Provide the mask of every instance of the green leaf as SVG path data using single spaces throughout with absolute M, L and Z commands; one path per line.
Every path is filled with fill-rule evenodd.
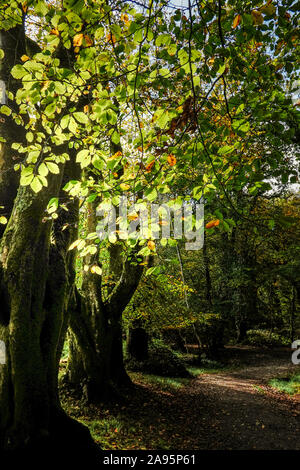
M 116 131 L 114 131 L 111 137 L 113 143 L 117 145 L 119 144 L 120 140 L 120 136 L 118 132 Z
M 58 206 L 58 198 L 51 198 L 47 206 L 47 211 L 49 214 L 53 213 L 57 210 Z
M 24 76 L 28 74 L 28 72 L 22 65 L 18 64 L 14 66 L 11 71 L 11 75 L 16 79 L 20 79 L 24 77 Z
M 55 174 L 59 174 L 59 168 L 57 164 L 53 162 L 45 161 L 47 162 L 45 162 L 48 169 L 51 173 Z
M 45 114 L 49 117 L 50 117 L 55 113 L 56 109 L 56 101 L 53 101 L 53 102 L 47 105 L 44 111 Z
M 8 106 L 4 105 L 2 105 L 0 109 L 0 113 L 4 114 L 4 115 L 8 116 L 10 115 L 12 111 L 11 110 Z
M 32 181 L 34 177 L 33 172 L 33 167 L 31 166 L 24 168 L 21 173 L 21 175 L 20 182 L 21 186 L 25 186 L 29 185 Z
M 81 168 L 84 168 L 88 166 L 91 162 L 91 156 L 89 150 L 85 149 L 84 149 L 79 152 L 78 153 L 76 157 L 76 162 L 81 164 Z
M 219 147 L 218 154 L 223 155 L 230 153 L 234 150 L 234 146 L 224 145 L 226 146 L 224 146 L 220 148 Z
M 74 113 L 73 114 L 74 118 L 80 123 L 83 124 L 87 124 L 89 122 L 89 118 L 88 117 L 85 113 L 81 112 L 76 112 Z
M 156 188 L 149 188 L 145 190 L 145 196 L 150 202 L 154 201 L 157 197 L 157 192 Z
M 43 186 L 39 178 L 35 176 L 30 184 L 31 189 L 36 193 L 40 192 L 43 187 Z
M 42 176 L 46 177 L 48 175 L 49 171 L 45 163 L 41 163 L 38 169 L 38 173 Z

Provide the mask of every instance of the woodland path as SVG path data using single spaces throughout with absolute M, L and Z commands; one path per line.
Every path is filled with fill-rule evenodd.
M 223 372 L 215 374 L 204 374 L 191 381 L 189 385 L 178 392 L 174 398 L 173 406 L 176 411 L 173 417 L 177 422 L 178 428 L 182 429 L 182 435 L 188 435 L 183 430 L 188 428 L 190 435 L 186 443 L 183 442 L 180 448 L 234 450 L 254 449 L 273 450 L 300 450 L 300 396 L 289 397 L 282 393 L 274 391 L 268 384 L 269 379 L 278 376 L 283 376 L 291 370 L 295 369 L 290 360 L 291 350 L 283 350 L 271 351 L 241 348 L 236 354 L 243 359 L 244 366 L 236 370 Z
M 268 385 L 269 380 L 277 376 L 284 377 L 289 371 L 297 369 L 291 362 L 291 353 L 290 349 L 268 350 L 242 347 L 240 348 L 226 348 L 225 353 L 233 364 L 240 363 L 236 367 L 212 374 L 203 374 L 190 381 L 188 385 L 173 392 L 163 392 L 147 386 L 144 390 L 147 396 L 143 396 L 143 405 L 135 403 L 135 419 L 147 420 L 146 416 L 151 417 L 151 423 L 147 431 L 159 433 L 162 439 L 162 450 L 168 442 L 171 449 L 189 450 L 300 450 L 300 394 L 293 397 L 276 391 Z M 143 415 L 139 417 L 138 406 L 143 409 Z

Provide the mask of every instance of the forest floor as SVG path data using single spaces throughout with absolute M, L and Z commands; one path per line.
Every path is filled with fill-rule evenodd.
M 224 359 L 228 366 L 219 370 L 198 370 L 199 375 L 192 379 L 169 379 L 137 373 L 131 374 L 135 385 L 124 403 L 104 406 L 83 406 L 70 397 L 64 396 L 63 400 L 69 413 L 89 426 L 92 435 L 104 450 L 111 449 L 138 449 L 157 450 L 161 449 L 180 450 L 238 450 L 260 449 L 269 450 L 300 450 L 300 393 L 292 396 L 276 390 L 269 385 L 270 378 L 279 377 L 286 377 L 292 372 L 299 371 L 299 366 L 293 366 L 290 357 L 292 352 L 288 349 L 269 350 L 244 347 L 227 347 L 224 352 Z

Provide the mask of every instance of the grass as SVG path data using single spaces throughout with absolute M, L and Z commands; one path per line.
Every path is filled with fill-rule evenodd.
M 188 369 L 192 378 L 166 377 L 138 372 L 130 372 L 130 376 L 135 383 L 137 388 L 132 391 L 128 401 L 122 404 L 85 405 L 65 390 L 61 396 L 62 404 L 67 413 L 88 427 L 95 442 L 100 444 L 103 450 L 131 450 L 156 449 L 169 450 L 180 447 L 183 438 L 178 429 L 178 422 L 172 419 L 172 413 L 167 419 L 165 409 L 169 402 L 169 398 L 181 389 L 188 385 L 193 378 L 204 373 L 217 373 L 221 368 L 200 367 L 189 365 Z M 61 366 L 63 371 L 65 366 L 64 362 Z
M 187 369 L 190 374 L 195 377 L 205 374 L 214 374 L 218 373 L 223 370 L 225 370 L 225 368 L 223 367 L 215 368 L 217 367 L 206 367 L 192 366 L 188 366 Z
M 169 402 L 169 397 L 179 389 L 189 383 L 191 379 L 163 377 L 141 373 L 134 373 L 130 372 L 130 376 L 136 384 L 136 388 L 131 391 L 124 403 L 116 403 L 96 405 L 85 405 L 65 389 L 61 393 L 61 399 L 63 407 L 68 414 L 88 427 L 95 442 L 100 444 L 103 450 L 131 450 L 161 449 L 170 450 L 178 446 L 177 441 L 183 439 L 177 429 L 177 422 L 172 423 L 172 415 L 167 419 L 165 415 L 165 408 Z
M 140 383 L 147 385 L 147 384 L 152 385 L 156 385 L 162 390 L 170 391 L 182 388 L 188 384 L 190 380 L 189 378 L 171 377 L 165 377 L 152 374 L 148 374 L 137 372 L 131 372 L 130 374 L 133 380 Z
M 300 394 L 300 372 L 297 372 L 288 377 L 275 378 L 270 380 L 269 384 L 274 388 L 280 391 L 290 395 Z
M 257 385 L 253 385 L 253 388 L 260 394 L 264 395 L 266 393 L 264 389 L 261 387 Z

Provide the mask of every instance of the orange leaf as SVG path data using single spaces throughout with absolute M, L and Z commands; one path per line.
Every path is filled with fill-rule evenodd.
M 215 219 L 207 223 L 205 227 L 208 229 L 212 228 L 219 225 L 220 222 L 219 219 Z
M 123 21 L 127 27 L 129 24 L 130 24 L 128 15 L 126 14 L 121 14 L 121 21 Z
M 73 39 L 73 46 L 76 47 L 80 47 L 82 44 L 84 36 L 83 33 L 79 33 L 75 35 Z
M 25 62 L 30 59 L 29 58 L 27 55 L 22 55 L 21 58 L 22 61 Z
M 121 156 L 122 154 L 122 152 L 120 151 L 118 151 L 107 159 L 110 161 L 113 160 Z
M 169 154 L 167 158 L 167 160 L 170 166 L 174 166 L 176 163 L 176 158 L 173 154 Z
M 93 41 L 92 40 L 88 35 L 84 35 L 85 42 L 87 47 L 91 46 L 93 45 Z
M 55 28 L 56 29 L 51 29 L 50 34 L 54 35 L 59 36 L 59 31 Z
M 148 248 L 153 251 L 155 248 L 155 243 L 151 240 L 149 240 L 147 244 Z
M 90 106 L 86 105 L 84 107 L 84 112 L 87 113 L 88 113 L 89 107 Z
M 132 214 L 128 215 L 128 220 L 133 221 L 138 219 L 138 214 L 136 213 L 134 214 Z
M 234 19 L 232 26 L 234 28 L 236 28 L 240 23 L 241 19 L 241 15 L 239 13 Z
M 24 1 L 22 4 L 22 9 L 24 12 L 25 13 L 26 13 L 28 8 L 27 3 L 27 1 Z
M 106 34 L 106 41 L 108 42 L 112 42 L 113 44 L 117 41 L 116 40 L 115 36 L 110 33 Z
M 155 160 L 151 161 L 146 167 L 146 171 L 149 172 L 151 171 L 155 163 Z

